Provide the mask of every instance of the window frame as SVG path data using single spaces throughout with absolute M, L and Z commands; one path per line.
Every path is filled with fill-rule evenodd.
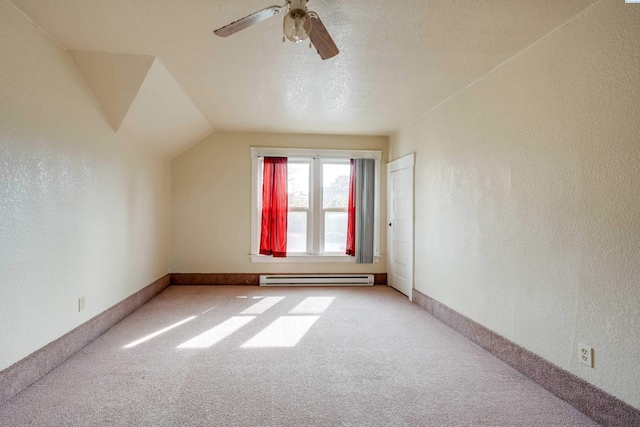
M 355 262 L 354 257 L 336 252 L 324 253 L 324 218 L 322 169 L 324 163 L 341 163 L 353 158 L 369 158 L 374 159 L 376 172 L 375 176 L 374 231 L 374 262 L 380 262 L 380 170 L 382 151 L 372 150 L 331 150 L 251 147 L 252 169 L 251 212 L 251 248 L 250 257 L 252 262 Z M 310 180 L 309 207 L 307 221 L 307 253 L 288 253 L 285 258 L 267 256 L 259 254 L 259 246 L 262 208 L 261 173 L 261 158 L 269 156 L 278 157 L 286 157 L 293 161 L 311 160 L 310 165 Z

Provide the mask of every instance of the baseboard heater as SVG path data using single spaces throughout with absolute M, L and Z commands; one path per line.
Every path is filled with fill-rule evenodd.
M 374 278 L 373 274 L 314 274 L 312 275 L 260 275 L 260 286 L 374 286 Z

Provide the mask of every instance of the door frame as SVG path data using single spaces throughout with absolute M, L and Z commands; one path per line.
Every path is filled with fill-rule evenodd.
M 387 163 L 387 223 L 386 227 L 393 228 L 389 225 L 393 217 L 393 198 L 392 196 L 393 188 L 391 177 L 391 173 L 404 169 L 410 169 L 411 177 L 411 208 L 409 209 L 410 215 L 411 233 L 411 243 L 410 247 L 411 251 L 410 257 L 411 261 L 410 271 L 411 290 L 408 296 L 409 300 L 412 301 L 412 290 L 415 289 L 414 266 L 415 261 L 414 257 L 415 249 L 415 226 L 414 222 L 415 218 L 415 177 L 414 173 L 415 165 L 415 152 Z M 387 271 L 388 285 L 393 287 L 393 272 L 392 268 L 393 262 L 393 234 L 391 230 L 387 229 Z

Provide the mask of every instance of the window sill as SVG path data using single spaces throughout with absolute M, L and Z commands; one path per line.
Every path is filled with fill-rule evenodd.
M 289 255 L 283 258 L 261 255 L 250 255 L 251 261 L 253 263 L 355 263 L 355 257 L 344 255 Z M 374 256 L 374 263 L 379 263 L 381 256 Z

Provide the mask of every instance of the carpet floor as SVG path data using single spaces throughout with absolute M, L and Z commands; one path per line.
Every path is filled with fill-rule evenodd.
M 386 286 L 328 288 L 266 288 L 243 286 L 171 286 L 33 385 L 0 407 L 0 426 L 448 426 L 593 426 L 598 424 L 426 313 L 394 290 Z

